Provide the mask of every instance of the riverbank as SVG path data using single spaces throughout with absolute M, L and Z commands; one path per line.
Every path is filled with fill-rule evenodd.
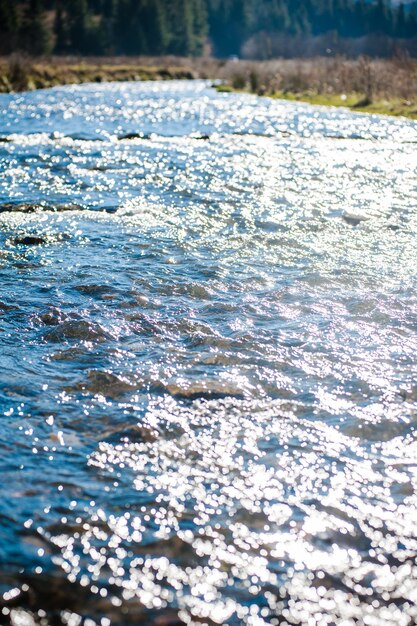
M 242 91 L 277 98 L 330 106 L 342 106 L 358 111 L 406 117 L 417 120 L 417 61 L 407 58 L 387 60 L 361 58 L 352 60 L 343 58 L 285 59 L 266 61 L 221 60 L 208 58 L 154 57 L 118 57 L 96 58 L 60 57 L 33 59 L 15 55 L 9 58 L 0 58 L 0 92 L 4 93 L 45 88 L 66 84 L 79 84 L 89 82 L 189 79 L 199 78 L 223 81 L 218 90 L 223 91 Z
M 396 98 L 376 100 L 371 100 L 359 93 L 348 94 L 318 94 L 310 91 L 299 92 L 274 91 L 269 93 L 263 93 L 257 95 L 264 95 L 276 99 L 299 102 L 303 102 L 315 105 L 337 107 L 343 106 L 353 111 L 375 114 L 406 117 L 410 119 L 417 119 L 417 100 L 412 101 Z M 218 85 L 218 91 L 223 92 L 232 92 L 237 90 L 227 84 Z M 256 93 L 246 89 L 250 93 Z
M 4 93 L 24 91 L 46 88 L 68 84 L 80 84 L 90 82 L 103 82 L 149 80 L 191 79 L 200 77 L 190 64 L 185 64 L 183 59 L 168 58 L 158 59 L 131 59 L 127 58 L 83 59 L 75 57 L 43 59 L 33 60 L 14 54 L 11 58 L 0 58 L 0 92 Z
M 275 98 L 328 106 L 342 106 L 355 111 L 406 117 L 412 119 L 417 119 L 417 61 L 409 58 L 397 58 L 388 60 L 360 58 L 356 59 L 346 59 L 342 57 L 328 58 L 319 57 L 312 59 L 290 59 L 259 62 L 241 62 L 233 68 L 223 68 L 223 83 L 218 88 L 222 91 L 242 91 Z
M 308 92 L 304 93 L 290 93 L 276 92 L 271 97 L 282 99 L 299 101 L 317 105 L 330 106 L 342 106 L 354 111 L 372 114 L 376 114 L 406 117 L 412 119 L 417 119 L 417 101 L 395 98 L 388 99 L 384 98 L 380 99 L 369 99 L 358 93 L 350 94 L 314 94 Z

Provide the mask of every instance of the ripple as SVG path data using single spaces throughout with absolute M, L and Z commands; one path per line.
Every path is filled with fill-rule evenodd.
M 0 97 L 0 229 L 2 365 L 0 369 L 2 537 L 0 544 L 0 604 L 3 621 L 12 626 L 80 626 L 206 624 L 261 626 L 265 624 L 416 624 L 416 392 L 417 316 L 415 246 L 415 122 L 214 91 L 205 81 L 82 85 Z

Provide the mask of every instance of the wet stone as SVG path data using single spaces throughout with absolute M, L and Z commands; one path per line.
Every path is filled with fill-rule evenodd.
M 26 214 L 48 212 L 52 212 L 56 213 L 81 210 L 85 208 L 83 205 L 75 203 L 58 203 L 54 204 L 42 203 L 37 204 L 26 202 L 9 202 L 0 204 L 0 213 L 24 213 Z
M 130 132 L 118 136 L 118 140 L 124 140 L 143 139 L 149 139 L 151 135 L 147 134 L 138 132 Z
M 88 373 L 88 381 L 79 383 L 76 388 L 88 391 L 93 394 L 101 394 L 110 397 L 115 398 L 132 391 L 138 387 L 138 383 L 130 380 L 126 377 L 115 374 L 111 372 L 93 370 Z
M 36 205 L 28 203 L 5 203 L 0 205 L 0 213 L 20 212 L 21 213 L 31 213 L 35 212 L 40 208 L 39 205 Z
M 47 234 L 43 235 L 29 234 L 25 234 L 19 235 L 11 239 L 10 242 L 13 245 L 32 246 L 36 246 L 48 244 L 53 244 L 69 240 L 70 236 L 64 233 L 59 233 L 55 234 Z
M 46 311 L 39 314 L 38 318 L 40 322 L 48 326 L 57 326 L 62 323 L 68 318 L 68 314 L 63 313 L 59 308 L 53 307 Z
M 26 235 L 24 236 L 17 237 L 12 241 L 16 245 L 22 245 L 29 246 L 42 245 L 48 243 L 47 237 L 38 236 L 32 235 Z
M 55 327 L 49 331 L 45 332 L 43 336 L 46 341 L 53 343 L 57 343 L 70 340 L 76 340 L 98 342 L 104 341 L 112 338 L 110 334 L 104 330 L 100 324 L 95 323 L 84 320 L 69 320 Z
M 12 311 L 18 311 L 19 309 L 19 307 L 17 305 L 13 304 L 9 304 L 5 302 L 0 301 L 0 314 Z

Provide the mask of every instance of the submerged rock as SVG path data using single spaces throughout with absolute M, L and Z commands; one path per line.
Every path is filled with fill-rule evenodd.
M 353 226 L 357 226 L 358 225 L 362 222 L 367 221 L 371 219 L 369 215 L 365 213 L 355 212 L 351 211 L 347 211 L 343 214 L 342 218 L 343 216 L 344 221 Z
M 206 382 L 193 382 L 189 384 L 182 385 L 175 382 L 161 385 L 162 389 L 173 397 L 177 399 L 192 400 L 203 400 L 222 399 L 231 397 L 241 399 L 245 398 L 242 390 L 235 385 L 211 380 Z
M 88 391 L 93 394 L 100 394 L 107 397 L 111 397 L 115 398 L 137 389 L 137 383 L 124 376 L 119 375 L 109 371 L 92 370 L 87 374 L 88 381 L 79 383 L 78 387 L 79 389 Z
M 18 203 L 9 202 L 7 203 L 0 204 L 0 213 L 20 213 L 51 212 L 57 212 L 81 210 L 85 208 L 81 205 L 75 204 L 56 204 L 52 205 L 46 204 L 35 204 L 26 202 Z
M 25 235 L 23 236 L 19 236 L 14 239 L 13 242 L 16 245 L 39 245 L 46 244 L 48 241 L 47 237 L 41 236 L 29 235 Z
M 67 320 L 68 316 L 64 313 L 57 307 L 51 307 L 50 309 L 39 314 L 37 318 L 40 322 L 48 326 L 57 326 Z
M 69 235 L 62 233 L 56 234 L 25 234 L 19 235 L 9 240 L 8 244 L 15 245 L 34 246 L 47 244 L 51 244 L 61 242 L 69 239 Z
M 72 340 L 98 342 L 107 340 L 113 337 L 103 328 L 99 324 L 87 321 L 88 320 L 70 320 L 53 327 L 43 335 L 45 340 L 51 343 L 57 343 Z
M 208 134 L 202 133 L 204 134 L 192 134 L 190 137 L 193 139 L 207 141 L 205 140 L 210 140 L 211 136 Z
M 151 135 L 140 132 L 129 132 L 131 133 L 126 133 L 119 136 L 118 135 L 118 140 L 123 140 L 144 139 L 149 139 Z
M 122 441 L 127 441 L 131 443 L 143 442 L 152 443 L 158 439 L 161 433 L 157 429 L 145 424 L 138 424 L 131 426 L 122 424 L 107 429 L 104 433 L 100 433 L 99 440 L 109 443 L 117 444 Z
M 0 213 L 7 212 L 12 212 L 31 213 L 36 211 L 40 206 L 29 203 L 13 203 L 5 203 L 0 205 Z

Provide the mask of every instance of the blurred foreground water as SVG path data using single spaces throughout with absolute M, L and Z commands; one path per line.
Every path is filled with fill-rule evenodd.
M 16 626 L 76 626 L 212 624 L 260 626 L 266 624 L 411 625 L 417 623 L 417 280 L 416 246 L 417 224 L 417 123 L 240 95 L 220 94 L 203 82 L 88 85 L 0 97 L 0 367 L 0 623 Z

